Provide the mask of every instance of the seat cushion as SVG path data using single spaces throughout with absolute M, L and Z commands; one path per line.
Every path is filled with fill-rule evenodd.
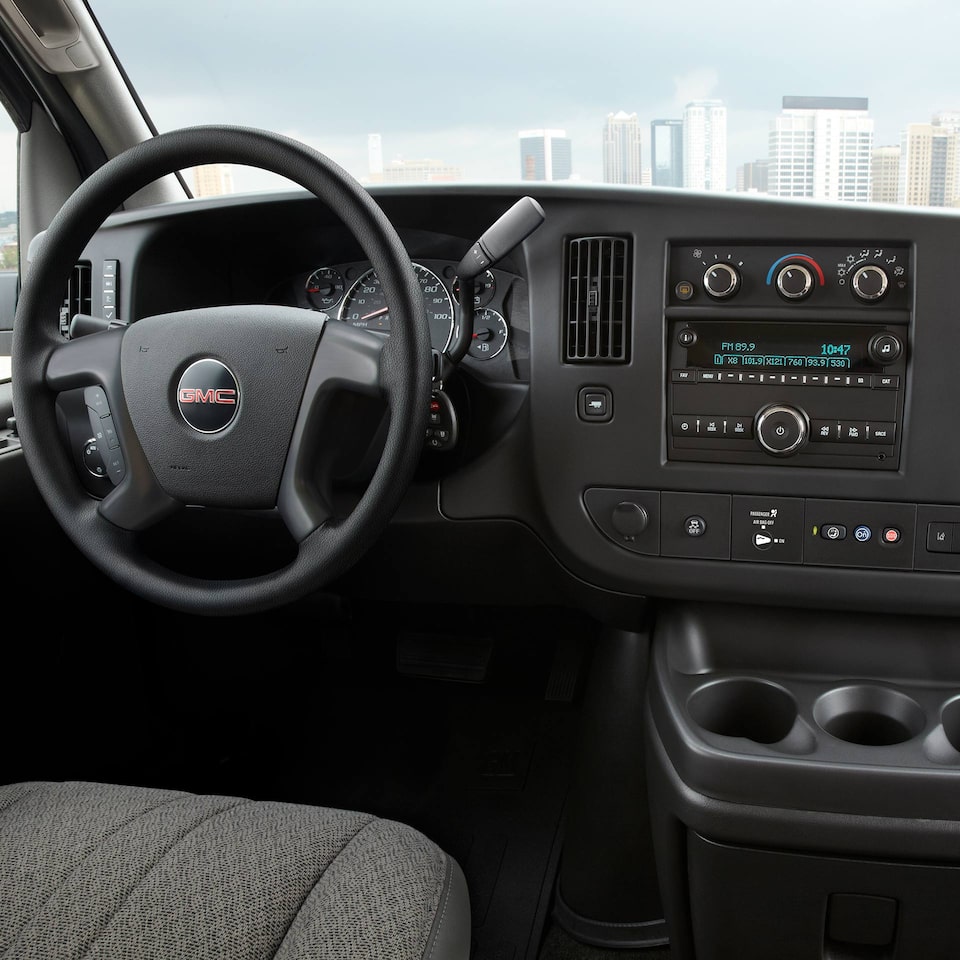
M 421 833 L 403 824 L 360 813 L 300 805 L 83 782 L 30 782 L 0 787 L 0 956 L 18 960 L 176 960 L 234 960 L 340 958 L 464 960 L 469 956 L 469 904 L 463 875 L 455 861 Z

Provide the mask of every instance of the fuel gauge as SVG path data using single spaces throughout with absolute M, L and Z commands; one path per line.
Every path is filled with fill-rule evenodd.
M 339 303 L 344 294 L 345 284 L 343 277 L 338 271 L 332 268 L 318 268 L 308 278 L 305 286 L 307 297 L 312 306 L 321 310 L 327 310 Z
M 508 328 L 504 317 L 495 310 L 485 307 L 477 310 L 474 319 L 474 330 L 472 340 L 468 350 L 469 355 L 480 360 L 488 360 L 497 356 L 503 349 L 507 342 L 508 336 Z

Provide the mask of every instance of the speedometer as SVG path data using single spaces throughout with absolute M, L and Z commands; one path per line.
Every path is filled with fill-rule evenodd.
M 390 329 L 390 313 L 379 279 L 374 270 L 370 269 L 357 280 L 345 295 L 338 319 L 357 327 L 387 333 Z M 442 352 L 449 344 L 454 324 L 453 302 L 445 286 L 436 274 L 422 265 L 414 263 L 413 267 L 424 298 L 424 303 L 431 333 L 431 345 L 435 349 Z

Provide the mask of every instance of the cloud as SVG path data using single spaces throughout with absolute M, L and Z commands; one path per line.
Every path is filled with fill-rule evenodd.
M 715 92 L 719 84 L 719 73 L 712 67 L 702 67 L 673 78 L 674 87 L 673 106 L 679 110 L 692 100 L 711 98 L 715 96 Z

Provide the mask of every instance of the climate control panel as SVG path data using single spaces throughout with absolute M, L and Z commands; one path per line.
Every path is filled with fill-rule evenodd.
M 893 470 L 899 468 L 911 330 L 909 249 L 904 245 L 746 247 L 703 244 L 671 248 L 665 303 L 667 443 L 669 459 L 827 467 L 835 466 Z

